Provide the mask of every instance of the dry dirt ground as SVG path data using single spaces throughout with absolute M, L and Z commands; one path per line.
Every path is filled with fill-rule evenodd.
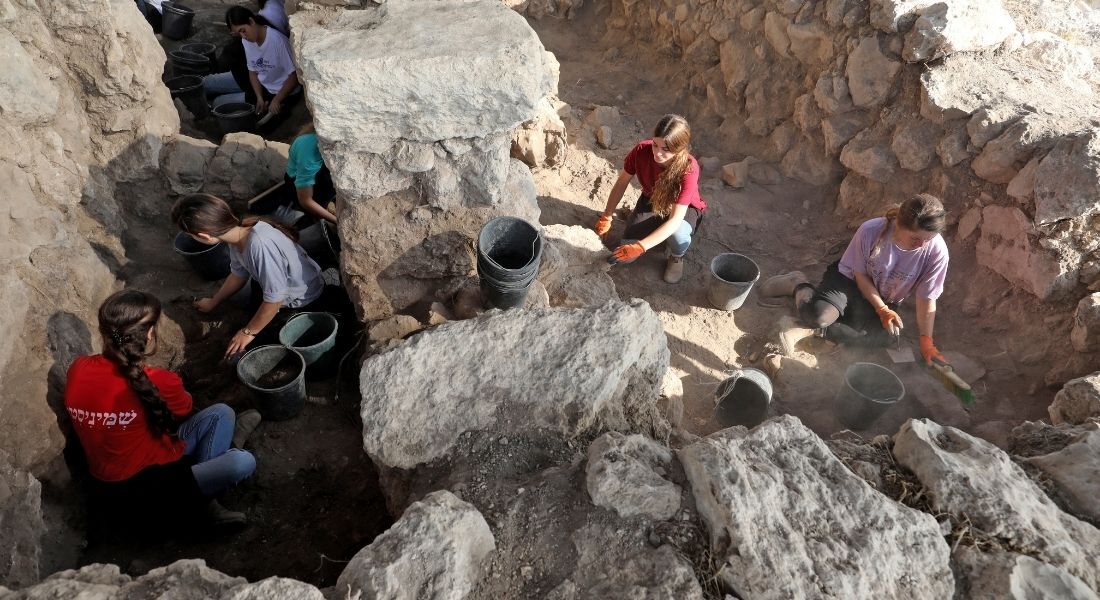
M 338 403 L 333 382 L 310 386 L 310 401 L 299 418 L 280 423 L 262 423 L 249 445 L 260 465 L 254 478 L 226 497 L 225 505 L 248 512 L 252 526 L 222 540 L 192 533 L 157 540 L 120 536 L 93 537 L 79 558 L 83 562 L 115 562 L 134 575 L 183 557 L 202 557 L 219 570 L 253 580 L 272 575 L 293 577 L 321 586 L 332 585 L 347 559 L 389 525 L 373 468 L 362 450 L 355 374 L 345 374 Z M 657 310 L 666 327 L 673 369 L 684 386 L 684 428 L 701 435 L 723 427 L 713 419 L 713 391 L 729 370 L 742 366 L 762 367 L 767 345 L 777 343 L 776 324 L 789 308 L 760 305 L 754 293 L 740 310 L 728 313 L 711 308 L 706 297 L 710 259 L 721 252 L 737 251 L 757 261 L 764 277 L 798 267 L 815 279 L 843 250 L 856 223 L 834 216 L 835 192 L 790 181 L 735 190 L 724 185 L 714 171 L 704 170 L 701 189 L 710 207 L 687 258 L 685 278 L 676 286 L 662 282 L 663 252 L 654 250 L 634 264 L 611 269 L 621 297 L 643 297 Z M 585 7 L 574 21 L 546 19 L 530 23 L 561 63 L 560 97 L 572 106 L 568 160 L 562 166 L 534 171 L 544 224 L 591 225 L 602 206 L 624 155 L 664 113 L 682 111 L 687 87 L 676 58 L 604 34 L 602 1 Z M 927 416 L 1001 442 L 1013 423 L 1044 417 L 1053 392 L 1042 383 L 1048 349 L 1062 341 L 1069 323 L 1064 306 L 1055 318 L 1025 295 L 1009 291 L 1001 280 L 976 268 L 969 251 L 955 255 L 937 326 L 937 342 L 975 387 L 978 402 L 967 411 L 920 367 L 909 365 L 893 368 L 906 384 L 906 397 L 862 436 L 894 432 L 905 418 Z M 218 285 L 201 281 L 168 249 L 175 232 L 155 225 L 126 243 L 131 263 L 119 267 L 126 284 L 151 290 L 166 302 L 166 315 L 179 324 L 187 344 L 173 362 L 201 406 L 223 401 L 242 411 L 254 402 L 219 359 L 229 334 L 247 320 L 247 314 L 231 307 L 205 317 L 189 309 L 190 298 L 211 293 Z M 794 414 L 823 436 L 841 430 L 831 406 L 847 366 L 859 360 L 892 366 L 884 351 L 855 351 L 808 339 L 796 356 L 782 360 L 771 412 Z M 687 116 L 694 126 L 694 155 L 723 164 L 744 158 L 717 134 L 718 124 Z M 196 31 L 188 41 L 224 41 L 223 3 L 197 0 Z M 616 106 L 623 116 L 613 128 L 612 148 L 598 148 L 584 119 L 594 106 Z M 218 141 L 217 126 L 211 121 L 183 125 L 185 133 Z M 288 142 L 305 113 L 300 114 L 270 137 Z M 960 309 L 965 303 L 977 308 L 977 317 L 965 317 Z M 624 221 L 617 219 L 610 239 L 618 239 Z M 910 306 L 902 317 L 915 324 Z M 184 42 L 162 41 L 168 50 Z M 915 351 L 913 330 L 906 336 Z

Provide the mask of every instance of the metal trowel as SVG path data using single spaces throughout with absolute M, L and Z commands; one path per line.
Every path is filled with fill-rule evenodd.
M 908 345 L 902 346 L 901 333 L 901 329 L 896 327 L 892 327 L 891 332 L 894 342 L 892 346 L 887 348 L 886 350 L 891 359 L 895 364 L 915 362 L 915 357 L 911 347 Z

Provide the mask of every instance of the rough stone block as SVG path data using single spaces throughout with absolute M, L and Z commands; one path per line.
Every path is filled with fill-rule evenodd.
M 1068 381 L 1056 395 L 1048 410 L 1052 423 L 1056 425 L 1064 423 L 1075 424 L 1083 423 L 1091 417 L 1100 417 L 1100 371 L 1089 375 Z
M 1082 133 L 1058 141 L 1051 150 L 1039 163 L 1034 172 L 1035 223 L 1042 225 L 1061 220 L 1096 214 L 1100 209 L 1100 128 L 1092 128 Z
M 901 63 L 887 56 L 880 48 L 881 42 L 876 36 L 862 38 L 854 50 L 849 54 L 846 69 L 849 90 L 855 106 L 867 108 L 880 106 L 885 102 L 893 86 L 894 81 L 901 68 Z
M 978 51 L 995 47 L 1017 32 L 1015 24 L 1000 0 L 948 0 L 931 4 L 916 11 L 918 16 L 910 32 L 905 36 L 904 59 L 909 62 L 922 62 L 937 59 L 957 52 Z
M 1074 322 L 1070 337 L 1071 342 L 1075 350 L 1079 352 L 1093 352 L 1100 351 L 1100 291 L 1084 297 L 1079 302 L 1074 314 Z
M 587 491 L 594 504 L 615 511 L 620 517 L 627 518 L 640 514 L 657 521 L 669 520 L 680 508 L 681 489 L 666 478 L 666 471 L 673 458 L 668 449 L 654 441 L 638 434 L 626 435 L 616 432 L 608 432 L 589 445 L 586 478 Z
M 1095 428 L 1078 438 L 1059 451 L 1044 455 L 1028 458 L 1027 462 L 1045 473 L 1053 482 L 1059 496 L 1063 498 L 1069 509 L 1074 515 L 1093 523 L 1100 523 L 1100 504 L 1096 500 L 1100 495 L 1100 463 L 1095 458 L 1100 455 L 1100 429 Z

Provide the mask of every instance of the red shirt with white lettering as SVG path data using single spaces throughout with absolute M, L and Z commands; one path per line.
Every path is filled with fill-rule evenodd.
M 651 138 L 640 142 L 630 151 L 624 160 L 623 168 L 627 173 L 638 176 L 644 195 L 651 198 L 656 183 L 660 175 L 664 170 L 664 166 L 658 164 L 654 158 L 652 150 L 653 142 Z M 695 157 L 689 155 L 689 166 L 682 178 L 680 194 L 674 204 L 692 206 L 702 212 L 706 209 L 707 205 L 700 195 L 698 187 L 700 172 L 700 167 Z
M 116 482 L 128 479 L 146 467 L 173 462 L 181 458 L 187 444 L 182 440 L 169 434 L 154 434 L 147 422 L 143 405 L 113 362 L 101 355 L 78 357 L 69 369 L 64 401 L 72 423 L 87 457 L 91 474 L 101 481 Z M 187 416 L 192 408 L 192 399 L 177 374 L 162 369 L 145 367 L 146 374 L 159 391 L 171 413 L 180 418 Z

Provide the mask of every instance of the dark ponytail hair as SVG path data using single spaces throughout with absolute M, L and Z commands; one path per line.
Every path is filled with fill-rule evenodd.
M 298 242 L 298 236 L 295 230 L 277 221 L 262 217 L 250 216 L 240 220 L 225 201 L 215 195 L 199 193 L 186 196 L 177 201 L 172 209 L 171 217 L 181 231 L 191 234 L 203 233 L 215 237 L 221 236 L 235 227 L 252 227 L 261 220 L 276 228 L 293 241 Z
M 147 422 L 154 433 L 161 434 L 170 432 L 175 424 L 175 420 L 155 385 L 151 382 L 144 370 L 144 359 L 155 352 L 155 337 L 153 351 L 146 348 L 150 330 L 157 324 L 161 314 L 161 303 L 156 297 L 145 292 L 134 290 L 123 290 L 113 294 L 104 301 L 98 312 L 99 331 L 103 338 L 103 355 L 117 366 L 119 373 L 124 377 L 144 408 Z
M 250 9 L 240 5 L 231 7 L 226 11 L 225 18 L 227 28 L 231 28 L 234 26 L 247 25 L 251 23 L 258 25 L 270 26 L 270 23 L 264 16 L 253 13 Z

